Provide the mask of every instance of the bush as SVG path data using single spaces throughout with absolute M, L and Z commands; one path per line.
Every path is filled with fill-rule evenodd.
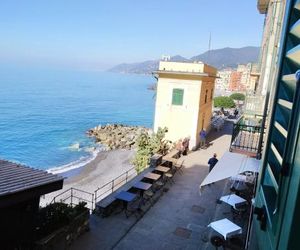
M 241 93 L 234 93 L 230 95 L 230 99 L 231 98 L 234 100 L 240 101 L 244 101 L 245 99 L 245 95 Z
M 227 108 L 234 108 L 235 106 L 235 104 L 232 98 L 225 96 L 218 96 L 220 97 L 215 97 L 214 100 L 214 107 L 218 107 L 222 108 L 220 107 Z
M 138 173 L 142 171 L 146 166 L 150 164 L 150 157 L 154 154 L 156 153 L 165 154 L 169 149 L 170 142 L 165 140 L 164 141 L 165 134 L 168 130 L 166 127 L 164 128 L 158 128 L 158 129 L 157 133 L 153 133 L 150 137 L 147 132 L 145 132 L 141 133 L 137 139 L 137 152 L 132 162 L 136 169 Z
M 36 232 L 38 240 L 39 239 L 51 233 L 60 228 L 69 224 L 75 217 L 83 212 L 87 211 L 86 204 L 85 202 L 81 202 L 77 205 L 73 207 L 70 205 L 60 202 L 56 202 L 58 203 L 53 203 L 46 206 L 40 209 L 38 214 L 37 221 Z

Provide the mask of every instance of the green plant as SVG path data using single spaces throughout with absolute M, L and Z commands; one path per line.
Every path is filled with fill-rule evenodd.
M 138 173 L 142 171 L 150 162 L 150 157 L 154 154 L 156 153 L 165 154 L 169 149 L 170 142 L 164 139 L 165 135 L 168 131 L 169 130 L 165 127 L 166 128 L 158 128 L 158 129 L 157 133 L 153 133 L 151 136 L 146 132 L 141 133 L 137 139 L 137 152 L 132 162 L 136 169 Z
M 220 97 L 215 97 L 214 100 L 214 107 L 218 107 L 222 108 L 220 107 L 227 108 L 234 108 L 235 106 L 235 104 L 232 98 L 225 96 L 218 96 Z
M 70 205 L 60 202 L 56 202 L 58 203 L 53 203 L 46 206 L 40 209 L 38 214 L 37 221 L 37 227 L 36 225 L 37 233 L 37 238 L 41 238 L 51 233 L 60 228 L 69 224 L 75 217 L 83 212 L 89 209 L 85 207 L 86 203 L 85 202 L 81 202 L 77 205 L 73 207 Z
M 231 98 L 234 100 L 240 101 L 244 101 L 245 99 L 245 95 L 241 93 L 234 93 L 230 95 L 230 99 Z

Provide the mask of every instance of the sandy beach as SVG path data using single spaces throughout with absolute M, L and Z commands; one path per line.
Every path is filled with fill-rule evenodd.
M 90 193 L 94 194 L 95 190 L 100 187 L 134 167 L 132 166 L 131 161 L 136 151 L 132 150 L 128 150 L 120 149 L 118 150 L 107 151 L 103 152 L 99 152 L 96 158 L 85 166 L 78 169 L 73 170 L 69 172 L 63 173 L 66 179 L 64 181 L 63 189 L 51 193 L 40 198 L 40 206 L 44 206 L 52 201 L 53 197 L 58 195 L 71 188 L 76 188 L 84 191 Z M 81 192 L 77 192 L 76 195 L 88 200 L 91 200 L 91 194 L 85 194 Z M 66 194 L 59 197 L 58 200 L 67 198 L 71 194 L 68 191 Z

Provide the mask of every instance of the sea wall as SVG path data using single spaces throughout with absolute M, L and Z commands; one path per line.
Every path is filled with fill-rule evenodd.
M 99 125 L 87 131 L 88 136 L 95 137 L 96 142 L 101 144 L 107 146 L 107 148 L 111 150 L 116 149 L 127 149 L 129 150 L 135 148 L 136 140 L 140 134 L 145 132 L 149 134 L 151 130 L 147 128 L 138 126 L 128 126 L 120 124 L 108 124 L 106 125 Z

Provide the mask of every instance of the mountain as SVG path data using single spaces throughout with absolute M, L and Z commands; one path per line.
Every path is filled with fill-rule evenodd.
M 208 64 L 213 66 L 219 69 L 231 67 L 232 68 L 236 68 L 238 64 L 245 64 L 251 62 L 257 62 L 260 48 L 248 46 L 249 47 L 237 48 L 226 48 L 207 51 L 204 53 L 193 57 L 189 59 L 183 57 L 179 55 L 173 56 L 170 59 L 170 61 L 181 62 L 186 62 L 201 61 Z M 134 63 L 126 63 L 120 64 L 108 70 L 108 71 L 112 72 L 123 73 L 148 74 L 158 69 L 159 61 L 161 60 L 149 60 L 144 62 Z
M 205 53 L 195 56 L 190 59 L 193 61 L 201 61 L 213 66 L 219 69 L 231 67 L 232 68 L 236 68 L 238 64 L 245 64 L 251 62 L 257 62 L 258 60 L 259 52 L 260 48 L 259 47 L 255 47 L 247 46 L 249 47 L 237 48 L 229 48 L 229 47 L 221 49 L 206 51 Z
M 154 71 L 158 69 L 159 63 L 160 60 L 150 60 L 146 61 L 137 63 L 125 63 L 117 65 L 114 67 L 108 70 L 109 72 L 124 73 L 143 74 L 149 74 Z M 170 60 L 176 62 L 187 62 L 190 60 L 178 55 L 170 57 Z

